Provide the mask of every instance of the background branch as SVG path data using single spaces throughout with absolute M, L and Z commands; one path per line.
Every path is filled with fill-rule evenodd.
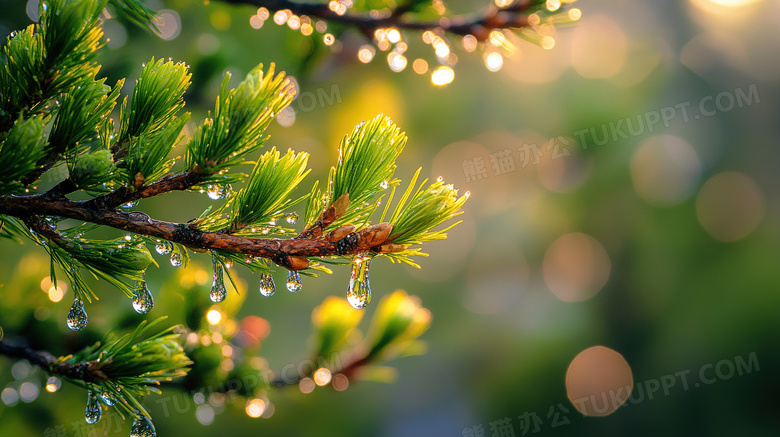
M 27 346 L 11 344 L 7 341 L 0 341 L 0 354 L 13 358 L 26 360 L 32 364 L 41 368 L 50 374 L 87 382 L 105 381 L 109 379 L 103 372 L 96 368 L 97 362 L 93 360 L 71 364 L 65 362 L 55 363 L 61 359 L 56 357 L 47 351 L 37 351 Z
M 523 12 L 527 11 L 532 5 L 531 0 L 519 0 L 508 6 L 500 8 L 492 5 L 482 13 L 447 17 L 434 21 L 410 21 L 403 18 L 410 7 L 410 2 L 403 3 L 389 13 L 378 16 L 369 13 L 349 12 L 341 15 L 329 9 L 327 3 L 300 3 L 287 0 L 222 0 L 227 3 L 250 5 L 256 7 L 264 7 L 273 11 L 289 9 L 294 14 L 319 18 L 334 23 L 339 23 L 356 27 L 371 36 L 376 29 L 391 27 L 401 29 L 421 31 L 440 29 L 446 32 L 460 36 L 473 35 L 480 41 L 486 41 L 491 30 L 498 29 L 519 28 L 528 26 L 527 16 Z

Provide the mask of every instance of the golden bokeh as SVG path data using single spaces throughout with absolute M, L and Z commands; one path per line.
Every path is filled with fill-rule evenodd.
M 549 290 L 560 300 L 566 302 L 575 302 L 582 301 L 592 298 L 606 283 L 609 277 L 611 267 L 609 258 L 606 251 L 600 243 L 594 238 L 582 233 L 571 233 L 562 236 L 550 245 L 544 256 L 543 267 L 545 282 Z
M 718 174 L 709 179 L 702 187 L 697 196 L 696 203 L 697 216 L 702 227 L 715 239 L 725 242 L 732 242 L 740 240 L 750 234 L 758 225 L 764 217 L 765 209 L 765 201 L 761 190 L 751 178 L 742 173 L 730 171 Z
M 618 23 L 611 17 L 604 15 L 594 15 L 582 20 L 573 31 L 573 39 L 571 47 L 572 64 L 577 72 L 586 79 L 603 79 L 612 77 L 619 73 L 625 64 L 628 45 L 628 41 L 624 32 Z
M 630 367 L 621 354 L 609 348 L 602 346 L 594 346 L 579 353 L 571 362 L 566 373 L 566 384 L 567 396 L 576 409 L 585 416 L 606 416 L 615 412 L 629 397 L 633 387 L 633 376 Z
M 631 159 L 631 176 L 634 188 L 638 195 L 648 203 L 656 205 L 675 205 L 690 197 L 696 190 L 700 181 L 701 167 L 699 158 L 691 145 L 681 138 L 671 135 L 660 135 L 650 137 L 638 146 Z

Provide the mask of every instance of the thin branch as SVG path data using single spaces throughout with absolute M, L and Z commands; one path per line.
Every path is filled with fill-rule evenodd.
M 357 373 L 364 367 L 370 364 L 372 360 L 367 356 L 361 356 L 354 358 L 345 365 L 337 369 L 330 369 L 333 375 L 342 374 L 348 378 L 352 378 Z M 311 369 L 306 373 L 302 374 L 298 374 L 293 378 L 282 377 L 282 376 L 276 378 L 271 381 L 271 386 L 277 388 L 298 385 L 303 378 L 310 377 L 314 374 L 315 370 Z
M 19 217 L 31 225 L 38 221 L 30 219 L 35 216 L 55 216 L 93 223 L 178 243 L 196 251 L 215 250 L 231 252 L 268 259 L 290 270 L 301 270 L 309 266 L 308 257 L 341 256 L 368 252 L 386 253 L 404 249 L 387 240 L 392 228 L 387 222 L 344 235 L 336 231 L 322 238 L 262 239 L 231 235 L 225 232 L 207 232 L 199 230 L 196 223 L 177 223 L 155 220 L 140 212 L 128 212 L 102 207 L 104 206 L 124 203 L 128 196 L 135 198 L 147 197 L 168 191 L 171 186 L 186 187 L 190 173 L 181 173 L 130 194 L 116 192 L 86 201 L 75 201 L 64 198 L 52 198 L 45 195 L 0 197 L 0 213 Z M 41 225 L 34 229 L 48 238 L 63 240 L 63 236 L 49 227 Z
M 288 0 L 222 0 L 227 3 L 250 5 L 256 7 L 264 7 L 272 11 L 289 9 L 294 14 L 314 17 L 331 22 L 343 24 L 356 27 L 371 36 L 376 29 L 392 27 L 401 29 L 421 31 L 440 29 L 449 33 L 462 36 L 473 35 L 480 41 L 485 41 L 489 36 L 490 31 L 496 29 L 520 28 L 529 26 L 528 17 L 525 13 L 532 5 L 531 0 L 519 0 L 508 6 L 499 8 L 492 5 L 484 12 L 476 14 L 449 16 L 435 21 L 412 21 L 403 19 L 407 12 L 408 3 L 404 3 L 387 13 L 380 15 L 357 12 L 350 12 L 340 15 L 329 9 L 327 3 L 301 3 Z
M 74 380 L 80 380 L 89 383 L 99 381 L 105 381 L 109 378 L 99 369 L 97 361 L 88 361 L 71 364 L 63 362 L 57 363 L 60 358 L 56 357 L 47 351 L 37 351 L 27 346 L 10 344 L 8 341 L 0 341 L 0 354 L 17 359 L 23 359 L 41 368 L 51 375 L 57 375 Z

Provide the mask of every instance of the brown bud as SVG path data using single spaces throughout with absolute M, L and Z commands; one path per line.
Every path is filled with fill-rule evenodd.
M 350 233 L 354 231 L 355 227 L 354 225 L 348 224 L 349 225 L 344 225 L 336 229 L 328 234 L 325 239 L 330 242 L 334 242 L 340 240 Z
M 131 185 L 137 189 L 139 188 L 143 185 L 145 178 L 145 177 L 142 173 L 138 172 L 134 177 Z
M 345 193 L 336 200 L 332 205 L 335 210 L 335 219 L 342 217 L 345 213 L 350 203 L 349 194 Z
M 290 270 L 301 270 L 306 268 L 309 266 L 310 262 L 308 258 L 301 256 L 291 256 L 287 255 L 284 260 L 286 265 Z
M 371 247 L 382 244 L 386 241 L 392 230 L 392 225 L 385 222 L 376 225 L 368 229 L 368 232 L 364 236 L 364 241 L 367 246 Z

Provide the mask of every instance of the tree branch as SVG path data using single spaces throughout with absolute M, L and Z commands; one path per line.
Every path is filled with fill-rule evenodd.
M 531 0 L 518 0 L 509 6 L 500 8 L 492 5 L 482 13 L 447 17 L 434 21 L 410 21 L 403 18 L 408 11 L 409 3 L 403 3 L 395 9 L 380 16 L 368 13 L 350 12 L 340 15 L 329 9 L 327 3 L 300 3 L 287 0 L 221 0 L 227 3 L 250 5 L 256 7 L 264 7 L 273 11 L 288 9 L 295 14 L 319 18 L 334 23 L 339 23 L 356 27 L 369 35 L 373 35 L 374 30 L 391 27 L 402 29 L 422 31 L 440 29 L 446 32 L 460 36 L 473 35 L 480 41 L 487 40 L 491 30 L 498 29 L 519 28 L 529 26 L 528 17 L 525 13 L 532 5 Z
M 7 341 L 0 341 L 0 354 L 13 358 L 26 360 L 32 364 L 41 368 L 50 374 L 65 377 L 74 380 L 80 380 L 89 383 L 99 381 L 105 381 L 109 378 L 98 368 L 96 361 L 89 361 L 72 364 L 66 363 L 56 363 L 59 359 L 47 351 L 36 351 L 27 346 L 9 344 Z
M 179 173 L 133 192 L 123 189 L 85 201 L 74 201 L 63 197 L 55 198 L 46 195 L 20 196 L 0 196 L 0 213 L 18 217 L 34 227 L 36 231 L 48 238 L 61 241 L 65 239 L 61 234 L 42 224 L 38 227 L 31 218 L 35 216 L 55 216 L 93 223 L 178 243 L 196 251 L 215 250 L 230 252 L 268 259 L 279 265 L 291 270 L 302 270 L 310 265 L 307 257 L 340 256 L 369 252 L 386 253 L 402 250 L 402 246 L 392 245 L 388 238 L 392 229 L 391 225 L 383 223 L 355 232 L 346 232 L 338 229 L 324 237 L 284 239 L 261 239 L 231 235 L 224 231 L 208 232 L 199 230 L 196 223 L 177 223 L 155 220 L 140 212 L 127 212 L 111 208 L 131 200 L 152 196 L 175 189 L 185 189 L 201 176 L 197 173 Z
M 372 359 L 367 356 L 362 355 L 354 358 L 345 365 L 336 369 L 329 369 L 333 375 L 342 374 L 348 378 L 352 378 L 357 373 L 365 366 L 371 363 Z M 309 371 L 303 374 L 298 374 L 293 378 L 282 377 L 282 376 L 275 378 L 271 381 L 271 386 L 277 388 L 281 388 L 289 386 L 293 386 L 299 384 L 301 380 L 307 377 L 311 377 L 314 373 L 316 369 L 310 369 Z

